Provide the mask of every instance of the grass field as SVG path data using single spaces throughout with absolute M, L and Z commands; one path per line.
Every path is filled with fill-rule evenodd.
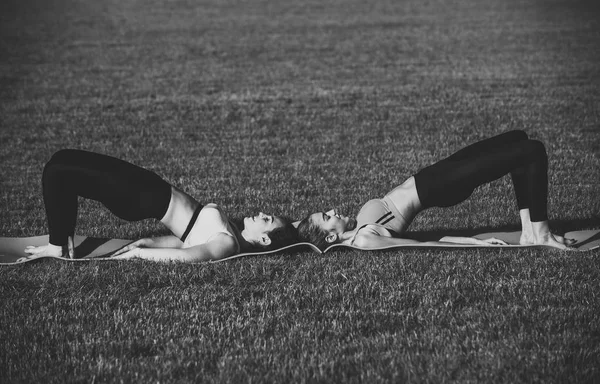
M 334 207 L 354 214 L 367 199 L 382 195 L 412 173 L 466 144 L 506 130 L 521 129 L 546 143 L 550 162 L 550 217 L 556 232 L 600 228 L 600 7 L 592 0 L 481 0 L 430 1 L 154 0 L 4 0 L 0 6 L 0 236 L 31 236 L 47 233 L 40 183 L 41 169 L 54 151 L 68 146 L 111 154 L 152 169 L 203 202 L 217 202 L 236 217 L 262 210 L 300 218 L 309 212 Z M 71 264 L 49 261 L 0 268 L 0 382 L 433 382 L 600 382 L 600 254 L 495 249 L 493 250 L 413 250 L 375 253 L 337 252 L 322 256 L 307 252 L 250 258 L 214 265 L 165 265 L 137 262 Z M 509 179 L 480 188 L 469 201 L 451 209 L 427 211 L 410 228 L 415 231 L 518 228 L 518 217 Z M 134 239 L 166 233 L 154 222 L 127 223 L 117 219 L 97 203 L 81 203 L 78 234 Z

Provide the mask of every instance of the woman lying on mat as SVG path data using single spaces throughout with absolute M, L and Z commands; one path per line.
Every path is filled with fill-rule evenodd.
M 171 261 L 194 262 L 224 258 L 244 251 L 274 249 L 295 242 L 298 233 L 291 223 L 279 217 L 261 213 L 252 217 L 245 217 L 240 228 L 233 224 L 220 207 L 214 204 L 202 205 L 189 195 L 168 183 L 154 173 L 119 159 L 95 153 L 78 150 L 62 150 L 55 153 L 44 169 L 42 179 L 43 194 L 49 228 L 49 244 L 39 247 L 29 246 L 24 251 L 31 255 L 64 256 L 74 258 L 73 239 L 76 221 L 78 196 L 99 201 L 117 216 L 125 220 L 134 221 L 150 218 L 159 219 L 174 235 L 155 238 L 147 238 L 136 241 L 118 251 L 113 258 L 120 259 L 138 258 L 156 261 Z
M 570 241 L 551 233 L 548 225 L 547 204 L 548 179 L 547 174 L 548 161 L 544 145 L 539 141 L 529 139 L 525 132 L 516 130 L 468 146 L 447 158 L 421 170 L 381 198 L 368 201 L 360 210 L 356 219 L 343 216 L 334 211 L 314 213 L 301 221 L 298 228 L 301 238 L 314 244 L 322 250 L 328 246 L 337 243 L 352 245 L 362 248 L 374 248 L 415 243 L 419 241 L 400 238 L 417 214 L 430 207 L 449 207 L 460 203 L 467 199 L 476 188 L 510 173 L 513 183 L 520 214 L 522 229 L 520 244 L 547 245 L 565 250 Z M 474 238 L 444 237 L 439 241 L 465 244 L 488 245 L 506 243 L 496 239 L 479 240 Z

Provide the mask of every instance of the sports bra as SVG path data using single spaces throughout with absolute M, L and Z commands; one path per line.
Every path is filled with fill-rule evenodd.
M 380 236 L 391 237 L 398 237 L 407 228 L 409 224 L 397 209 L 392 201 L 387 196 L 381 199 L 373 199 L 364 204 L 357 216 L 357 229 L 355 234 L 350 240 L 350 244 L 353 244 L 358 233 L 362 231 L 366 231 Z
M 227 216 L 218 205 L 211 203 L 204 206 L 200 205 L 194 213 L 186 230 L 181 238 L 184 248 L 207 243 L 217 234 L 222 233 L 229 235 L 235 239 L 237 247 L 236 253 L 239 253 L 240 247 L 239 243 L 235 235 Z

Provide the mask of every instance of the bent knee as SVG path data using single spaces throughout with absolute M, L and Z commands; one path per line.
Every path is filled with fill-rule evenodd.
M 55 175 L 63 170 L 65 165 L 73 164 L 77 164 L 77 156 L 76 154 L 77 150 L 69 149 L 63 149 L 54 153 L 50 159 L 45 165 L 43 171 L 43 178 L 46 179 Z
M 71 149 L 61 149 L 53 154 L 46 166 L 50 165 L 61 164 L 69 164 L 76 163 L 77 161 L 79 150 Z
M 510 133 L 514 138 L 517 141 L 526 140 L 530 139 L 529 138 L 527 134 L 524 130 L 514 130 L 510 131 Z
M 540 158 L 547 159 L 547 154 L 545 146 L 541 141 L 537 140 L 528 140 L 531 152 L 537 157 Z
M 536 140 L 530 140 L 532 146 L 534 151 L 542 153 L 545 155 L 546 154 L 546 150 L 545 146 L 542 141 Z

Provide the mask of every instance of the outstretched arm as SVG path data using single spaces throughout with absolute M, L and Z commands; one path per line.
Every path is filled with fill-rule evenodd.
M 138 248 L 182 248 L 183 243 L 178 237 L 171 235 L 159 237 L 151 238 L 143 238 L 128 244 L 115 252 L 112 256 L 117 256 L 123 254 L 128 251 Z
M 446 243 L 464 244 L 473 245 L 480 245 L 484 246 L 497 245 L 509 245 L 505 241 L 492 237 L 484 239 L 478 239 L 474 237 L 463 237 L 445 236 L 439 240 L 439 242 Z
M 146 239 L 150 241 L 147 246 L 149 248 L 183 248 L 183 242 L 177 237 L 173 235 L 168 235 L 166 236 L 157 237 Z
M 433 241 L 421 242 L 416 240 L 381 236 L 370 233 L 364 233 L 356 236 L 354 243 L 355 246 L 365 249 L 373 249 L 390 247 L 404 245 L 430 245 L 434 246 L 447 245 L 448 243 L 474 245 L 488 246 L 497 244 L 506 245 L 506 243 L 500 240 L 494 239 L 479 240 L 475 238 L 461 237 L 444 237 L 438 241 Z
M 178 262 L 193 263 L 212 260 L 216 260 L 233 255 L 237 250 L 237 245 L 234 239 L 230 236 L 223 233 L 215 236 L 212 240 L 207 243 L 187 248 L 149 248 L 135 247 L 111 258 L 121 260 L 137 258 L 147 260 L 159 262 L 168 262 L 173 261 Z

